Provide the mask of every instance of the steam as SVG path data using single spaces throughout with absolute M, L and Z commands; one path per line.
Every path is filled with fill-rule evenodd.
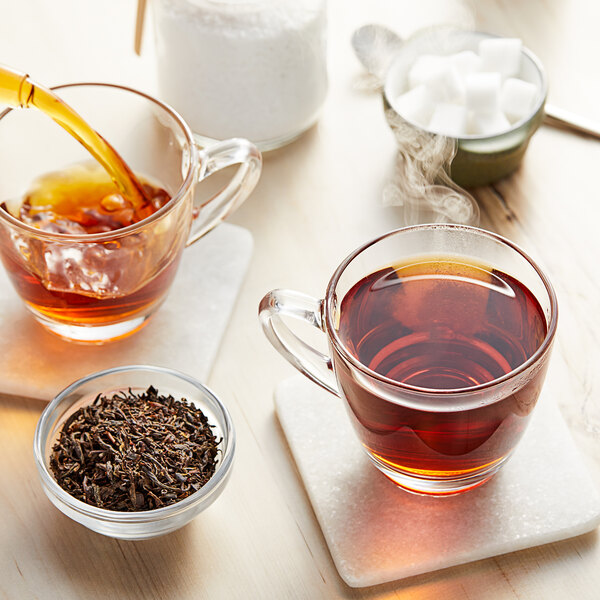
M 479 208 L 474 198 L 467 192 L 452 181 L 448 175 L 449 167 L 456 152 L 456 140 L 425 131 L 409 123 L 397 115 L 393 109 L 387 109 L 386 117 L 395 135 L 397 146 L 397 153 L 394 172 L 390 181 L 384 188 L 383 203 L 387 206 L 398 206 L 403 208 L 403 217 L 406 225 L 428 222 L 438 222 L 479 225 Z
M 393 109 L 387 108 L 386 118 L 396 138 L 397 154 L 394 172 L 383 193 L 383 203 L 387 206 L 397 206 L 403 208 L 403 219 L 406 225 L 428 222 L 438 222 L 479 225 L 479 208 L 474 198 L 466 191 L 453 182 L 448 175 L 450 165 L 456 153 L 458 143 L 454 139 L 428 132 L 404 120 Z M 382 91 L 383 80 L 391 59 L 403 42 L 396 33 L 380 25 L 365 25 L 354 33 L 352 43 L 356 54 L 367 70 L 357 82 L 357 88 L 366 91 Z M 453 28 L 445 26 L 430 31 L 442 48 L 446 40 L 441 30 Z M 459 16 L 459 21 L 468 21 L 467 17 L 473 13 L 466 8 Z

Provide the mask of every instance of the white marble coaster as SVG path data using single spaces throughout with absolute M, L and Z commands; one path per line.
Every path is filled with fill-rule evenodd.
M 150 364 L 171 367 L 185 372 L 203 381 L 209 373 L 252 254 L 253 242 L 251 235 L 247 230 L 230 224 L 221 224 L 198 242 L 185 250 L 179 270 L 166 300 L 144 329 L 123 340 L 100 346 L 87 346 L 66 342 L 49 333 L 27 312 L 0 265 L 0 391 L 9 394 L 49 400 L 67 385 L 82 376 L 109 367 L 128 364 Z
M 549 390 L 543 393 L 527 431 L 513 457 L 490 482 L 463 495 L 441 498 L 415 496 L 397 488 L 370 463 L 356 438 L 342 402 L 300 375 L 280 383 L 275 394 L 277 413 L 336 566 L 343 580 L 352 587 L 370 586 L 578 535 L 596 528 L 600 522 L 600 496 L 583 463 Z

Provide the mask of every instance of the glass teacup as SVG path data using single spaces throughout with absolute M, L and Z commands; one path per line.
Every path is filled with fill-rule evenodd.
M 164 300 L 177 271 L 182 252 L 228 216 L 246 199 L 256 185 L 261 169 L 261 156 L 254 145 L 243 139 L 226 140 L 203 149 L 197 146 L 188 126 L 174 110 L 148 95 L 122 86 L 92 83 L 57 86 L 55 92 L 112 144 L 135 174 L 146 176 L 169 193 L 171 200 L 147 218 L 128 226 L 103 233 L 78 234 L 44 231 L 20 220 L 6 210 L 0 210 L 0 255 L 13 285 L 27 307 L 42 325 L 65 339 L 82 342 L 99 343 L 127 336 L 143 326 Z M 91 158 L 80 144 L 39 111 L 9 109 L 0 114 L 0 203 L 21 203 L 25 191 L 40 174 L 59 170 Z M 214 172 L 232 165 L 240 166 L 223 190 L 211 197 L 193 198 L 196 184 Z
M 352 425 L 369 458 L 388 478 L 409 491 L 432 495 L 447 495 L 469 490 L 489 480 L 509 458 L 529 423 L 544 380 L 557 324 L 557 300 L 548 278 L 532 259 L 507 239 L 474 227 L 445 224 L 430 224 L 399 229 L 383 235 L 356 249 L 336 268 L 322 301 L 291 290 L 274 290 L 264 297 L 258 310 L 266 336 L 283 357 L 315 383 L 344 399 Z M 324 354 L 295 335 L 284 322 L 283 315 L 306 321 L 326 334 L 330 353 Z

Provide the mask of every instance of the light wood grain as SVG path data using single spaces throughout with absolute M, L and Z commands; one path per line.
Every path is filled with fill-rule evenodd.
M 253 260 L 208 383 L 229 405 L 238 433 L 238 450 L 233 475 L 222 497 L 191 525 L 167 537 L 141 543 L 119 542 L 92 533 L 60 514 L 44 496 L 37 480 L 31 450 L 33 430 L 44 405 L 23 399 L 0 397 L 0 598 L 180 598 L 319 599 L 324 598 L 406 599 L 597 599 L 600 586 L 600 550 L 597 533 L 369 589 L 351 590 L 338 577 L 273 410 L 274 385 L 293 372 L 262 336 L 256 314 L 260 297 L 274 287 L 291 287 L 320 297 L 334 267 L 356 244 L 402 224 L 399 210 L 381 206 L 381 193 L 394 168 L 394 140 L 384 121 L 380 98 L 357 87 L 362 72 L 348 44 L 353 28 L 368 22 L 382 22 L 404 34 L 432 22 L 453 19 L 496 33 L 521 37 L 544 62 L 550 77 L 550 100 L 559 105 L 600 121 L 600 77 L 597 70 L 599 4 L 580 0 L 479 0 L 466 7 L 458 2 L 394 0 L 359 2 L 330 0 L 330 91 L 319 124 L 291 146 L 266 156 L 262 180 L 252 197 L 231 220 L 251 230 L 256 243 Z M 560 326 L 548 383 L 560 391 L 560 407 L 595 479 L 600 482 L 600 373 L 600 274 L 599 197 L 596 176 L 600 163 L 600 143 L 544 127 L 536 134 L 520 171 L 506 181 L 474 191 L 482 211 L 482 225 L 515 240 L 544 265 L 556 286 L 560 305 Z M 1 0 L 0 59 L 49 83 L 94 79 L 125 83 L 149 91 L 155 91 L 151 24 L 147 22 L 142 57 L 132 53 L 135 0 L 95 3 L 72 0 L 13 2 Z

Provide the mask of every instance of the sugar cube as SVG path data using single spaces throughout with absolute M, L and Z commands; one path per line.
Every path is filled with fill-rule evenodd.
M 470 134 L 483 135 L 492 135 L 501 133 L 508 130 L 510 127 L 510 123 L 502 111 L 498 110 L 494 112 L 471 113 L 468 125 L 468 131 Z
M 408 72 L 406 92 L 394 99 L 393 106 L 396 112 L 411 122 L 433 132 L 452 137 L 462 137 L 466 135 L 496 135 L 510 129 L 512 124 L 530 115 L 540 91 L 536 85 L 520 79 L 523 46 L 521 40 L 514 38 L 485 38 L 479 42 L 478 53 L 469 48 L 447 55 L 424 54 L 416 58 Z
M 499 72 L 504 78 L 516 76 L 519 74 L 521 63 L 522 43 L 520 39 L 514 38 L 487 38 L 480 41 L 479 46 L 479 55 L 482 61 L 481 70 L 484 71 Z
M 461 103 L 464 97 L 464 87 L 456 69 L 449 60 L 443 60 L 429 70 L 423 79 L 423 84 L 426 85 L 434 101 L 454 103 Z
M 467 109 L 463 106 L 446 103 L 439 103 L 435 108 L 428 129 L 433 132 L 452 137 L 461 137 L 466 134 L 467 116 Z
M 432 75 L 432 74 L 437 72 L 445 60 L 445 57 L 427 54 L 420 55 L 411 67 L 408 74 L 408 82 L 409 88 L 414 88 L 425 83 Z
M 468 110 L 479 112 L 493 113 L 498 111 L 500 105 L 501 77 L 499 73 L 485 72 L 479 72 L 468 75 L 465 80 L 465 104 Z
M 427 127 L 434 109 L 434 105 L 429 91 L 425 85 L 420 85 L 397 97 L 393 104 L 393 108 L 399 115 L 412 122 L 423 127 Z
M 449 59 L 452 63 L 461 77 L 465 78 L 468 75 L 474 72 L 480 71 L 482 60 L 475 52 L 469 50 L 465 50 L 449 56 Z
M 510 121 L 514 123 L 530 115 L 534 107 L 536 98 L 538 94 L 538 89 L 536 85 L 519 79 L 509 78 L 503 84 L 501 95 L 501 107 L 504 112 Z

